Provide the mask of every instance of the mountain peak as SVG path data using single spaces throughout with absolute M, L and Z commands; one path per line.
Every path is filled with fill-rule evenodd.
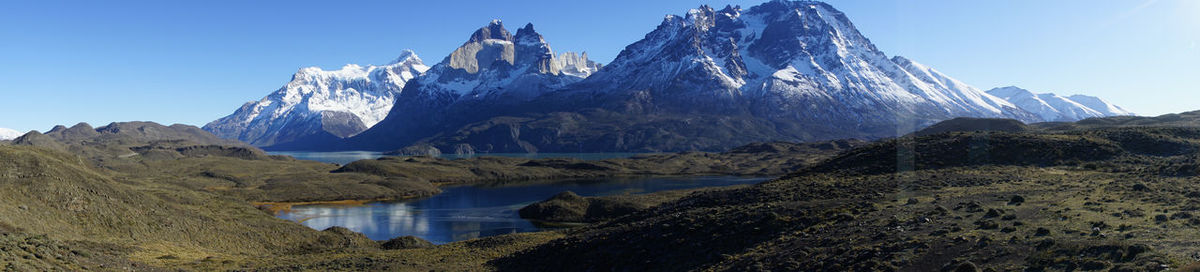
M 396 59 L 389 64 L 410 63 L 420 63 L 423 61 L 419 57 L 414 50 L 408 49 L 404 49 Z
M 740 13 L 741 7 L 740 5 L 734 6 L 730 5 L 726 5 L 725 7 L 721 9 L 718 13 L 727 14 L 736 14 Z
M 531 23 L 527 23 L 526 25 L 519 29 L 518 30 L 518 34 L 516 35 L 521 35 L 522 32 L 530 32 L 537 33 L 535 32 L 534 31 L 534 25 Z
M 504 27 L 502 21 L 498 19 L 493 20 L 486 26 L 477 30 L 471 37 L 470 42 L 481 42 L 485 40 L 492 39 L 511 41 L 513 37 Z
M 1019 87 L 1013 86 L 1009 86 L 1005 87 L 1001 87 L 992 89 L 986 92 L 990 94 L 1001 98 L 1010 101 L 1014 98 L 1021 97 L 1033 97 L 1037 95 L 1032 92 Z
M 513 38 L 514 42 L 521 44 L 532 45 L 540 45 L 545 43 L 543 38 L 540 34 L 535 31 L 532 23 L 527 23 L 523 28 L 518 29 L 517 34 Z

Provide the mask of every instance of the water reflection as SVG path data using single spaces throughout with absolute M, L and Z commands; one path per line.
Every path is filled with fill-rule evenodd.
M 403 202 L 373 203 L 357 206 L 335 205 L 310 205 L 293 207 L 291 212 L 278 215 L 282 218 L 299 222 L 312 228 L 320 230 L 335 226 L 340 226 L 366 234 L 371 239 L 384 240 L 407 235 L 417 236 L 438 244 L 489 236 L 521 232 L 537 231 L 542 229 L 530 222 L 519 218 L 517 210 L 525 205 L 548 198 L 560 192 L 569 190 L 585 196 L 647 193 L 666 190 L 758 183 L 764 178 L 720 177 L 693 177 L 689 178 L 651 178 L 629 179 L 577 180 L 528 185 L 464 186 L 442 188 L 444 192 L 433 197 Z
M 444 154 L 439 157 L 450 159 L 473 158 L 475 157 L 486 156 L 512 157 L 533 159 L 550 158 L 573 158 L 585 160 L 599 160 L 617 158 L 627 158 L 647 153 L 482 153 L 469 155 Z M 382 152 L 360 151 L 318 152 L 288 151 L 273 151 L 268 153 L 272 155 L 281 155 L 290 156 L 302 160 L 309 160 L 344 165 L 354 161 L 366 159 L 376 159 L 385 156 Z
M 383 156 L 382 152 L 358 151 L 323 152 L 294 152 L 272 151 L 268 154 L 275 155 L 279 155 L 290 156 L 300 160 L 308 160 L 329 163 L 335 163 L 340 165 L 344 165 L 354 161 L 366 159 L 376 159 Z

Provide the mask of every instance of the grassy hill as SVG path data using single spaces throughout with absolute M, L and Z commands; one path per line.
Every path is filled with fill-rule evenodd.
M 503 271 L 617 270 L 640 269 L 658 270 L 889 271 L 1066 270 L 1154 271 L 1190 265 L 1200 244 L 1192 238 L 1200 233 L 1200 207 L 1196 152 L 1200 145 L 1200 130 L 1186 126 L 1190 121 L 1173 120 L 1169 125 L 1141 126 L 1087 126 L 1107 120 L 1089 120 L 1078 126 L 1035 129 L 1023 132 L 959 129 L 882 141 L 858 148 L 782 178 L 746 188 L 704 191 L 592 226 L 570 230 L 565 237 L 491 262 Z
M 0 147 L 0 243 L 0 263 L 16 270 L 161 270 L 478 270 L 539 271 L 611 270 L 802 271 L 879 270 L 883 271 L 1074 270 L 1153 271 L 1192 265 L 1200 243 L 1200 146 L 1199 113 L 1157 117 L 1121 117 L 1015 127 L 1005 120 L 954 120 L 913 135 L 871 143 L 844 141 L 803 144 L 775 143 L 754 144 L 719 153 L 692 152 L 607 160 L 481 158 L 462 160 L 410 157 L 361 161 L 342 166 L 266 155 L 253 147 L 212 141 L 204 136 L 188 136 L 189 127 L 121 124 L 98 129 L 82 126 L 26 135 Z M 401 198 L 437 193 L 433 183 L 509 182 L 558 177 L 638 175 L 704 175 L 709 174 L 780 175 L 784 177 L 753 186 L 662 193 L 638 197 L 581 198 L 563 195 L 551 200 L 577 209 L 557 212 L 543 206 L 548 216 L 596 223 L 584 227 L 548 232 L 498 236 L 431 247 L 387 250 L 361 235 L 339 228 L 319 232 L 272 216 L 253 202 Z

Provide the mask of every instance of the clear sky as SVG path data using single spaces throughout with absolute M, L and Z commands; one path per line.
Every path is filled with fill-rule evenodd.
M 300 67 L 338 68 L 346 64 L 383 64 L 395 58 L 402 49 L 412 48 L 430 64 L 436 63 L 491 19 L 502 19 L 511 31 L 531 21 L 557 51 L 586 51 L 595 59 L 604 63 L 659 24 L 665 14 L 681 14 L 702 4 L 753 6 L 763 1 L 620 0 L 616 1 L 176 1 L 45 1 L 0 1 L 0 127 L 46 131 L 53 125 L 86 122 L 99 126 L 110 122 L 137 120 L 200 125 L 230 113 L 247 101 L 257 100 L 284 85 Z M 888 55 L 902 55 L 921 62 L 981 89 L 1013 85 L 1039 92 L 1097 95 L 1145 116 L 1200 109 L 1200 0 L 1017 0 L 995 1 L 922 0 L 832 0 L 831 4 L 846 13 L 861 31 Z

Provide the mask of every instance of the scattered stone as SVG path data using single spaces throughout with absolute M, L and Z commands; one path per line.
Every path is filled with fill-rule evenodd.
M 1046 228 L 1042 227 L 1040 227 L 1036 229 L 1034 236 L 1046 236 L 1050 234 L 1050 230 Z

